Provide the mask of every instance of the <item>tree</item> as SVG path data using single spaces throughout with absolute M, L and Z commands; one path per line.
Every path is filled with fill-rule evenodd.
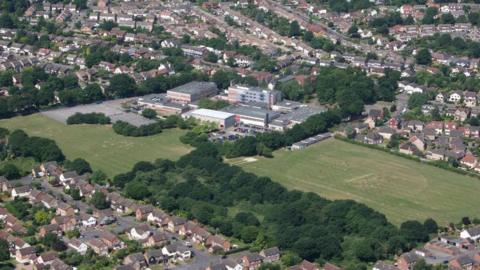
M 289 35 L 292 36 L 299 36 L 301 32 L 300 26 L 298 22 L 298 21 L 295 20 L 290 23 Z
M 142 116 L 149 119 L 153 119 L 157 117 L 157 112 L 155 110 L 148 108 L 147 108 L 142 111 Z
M 36 223 L 36 224 L 40 225 L 44 225 L 49 224 L 51 219 L 51 215 L 46 211 L 42 209 L 42 210 L 37 211 L 34 215 L 34 219 Z
M 108 202 L 106 196 L 103 192 L 98 191 L 100 192 L 95 192 L 92 196 L 90 203 L 96 208 L 100 210 L 109 208 L 110 206 L 109 200 Z
M 75 171 L 80 175 L 84 174 L 85 173 L 91 173 L 92 171 L 90 164 L 85 160 L 81 158 L 77 158 L 72 161 L 66 161 L 65 166 L 67 170 Z
M 4 238 L 0 239 L 0 261 L 5 262 L 3 261 L 8 261 L 10 258 L 9 248 L 9 244 Z
M 402 234 L 407 240 L 412 242 L 414 243 L 419 242 L 423 242 L 427 240 L 428 240 L 428 233 L 420 222 L 416 221 L 407 221 L 403 223 L 402 223 L 400 227 L 400 230 Z
M 95 170 L 92 174 L 90 178 L 90 181 L 95 184 L 102 185 L 106 185 L 107 181 L 107 176 L 103 171 L 99 170 Z
M 81 200 L 82 196 L 81 197 L 80 190 L 78 189 L 79 188 L 71 187 L 69 191 L 69 195 L 71 196 L 73 200 L 77 200 L 75 201 Z
M 437 233 L 438 231 L 438 226 L 436 221 L 431 218 L 427 218 L 429 219 L 426 219 L 423 225 L 427 233 L 431 234 L 433 233 Z
M 19 169 L 13 164 L 7 163 L 9 164 L 4 165 L 2 169 L 1 168 L 0 173 L 6 177 L 9 180 L 17 179 L 21 177 L 21 175 Z
M 410 109 L 421 108 L 421 106 L 425 104 L 428 100 L 428 98 L 427 94 L 421 93 L 414 93 L 409 97 L 408 104 L 408 108 Z
M 127 196 L 136 200 L 142 200 L 150 196 L 151 192 L 149 191 L 148 187 L 149 186 L 144 183 L 137 181 L 133 181 L 131 182 L 126 184 L 124 189 L 126 196 Z
M 430 65 L 432 62 L 432 57 L 430 52 L 429 49 L 425 48 L 421 48 L 417 53 L 415 57 L 416 61 L 417 64 L 422 65 Z
M 135 81 L 129 76 L 125 74 L 115 74 L 110 80 L 110 84 L 107 88 L 106 91 L 110 96 L 117 97 L 129 97 L 134 95 L 137 90 L 137 87 Z
M 297 254 L 290 251 L 285 251 L 281 257 L 281 261 L 283 265 L 288 267 L 291 266 L 299 264 L 301 261 L 302 260 Z

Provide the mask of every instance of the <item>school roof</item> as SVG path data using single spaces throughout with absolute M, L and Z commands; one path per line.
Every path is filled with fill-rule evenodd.
M 227 119 L 234 116 L 234 114 L 226 112 L 213 110 L 207 109 L 198 109 L 185 113 L 186 116 L 199 117 L 207 117 L 219 119 Z

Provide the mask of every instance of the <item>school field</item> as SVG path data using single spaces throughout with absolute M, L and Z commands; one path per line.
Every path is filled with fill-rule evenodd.
M 11 118 L 13 119 L 0 120 L 0 127 L 4 127 L 11 130 L 18 129 L 22 129 L 31 136 L 39 136 L 54 139 L 67 157 L 68 159 L 72 159 L 80 157 L 85 159 L 91 164 L 94 169 L 101 169 L 112 177 L 121 172 L 125 172 L 131 169 L 136 162 L 144 160 L 148 161 L 152 161 L 158 158 L 170 159 L 174 160 L 189 152 L 191 148 L 181 143 L 178 138 L 186 132 L 178 129 L 165 130 L 157 135 L 146 137 L 126 137 L 116 134 L 110 126 L 88 125 L 75 125 L 69 126 L 51 119 L 41 114 L 35 114 L 28 116 Z
M 377 150 L 333 139 L 329 139 L 303 150 L 297 151 L 279 150 L 274 153 L 274 158 L 270 159 L 262 158 L 238 159 L 229 161 L 261 176 L 267 176 L 289 188 L 307 191 L 315 192 L 329 199 L 352 199 L 366 204 L 384 214 L 394 223 L 398 224 L 409 219 L 423 220 L 429 217 L 436 219 L 442 225 L 452 222 L 459 222 L 463 216 L 480 217 L 479 207 L 480 203 L 480 179 L 464 176 L 421 163 L 396 156 Z

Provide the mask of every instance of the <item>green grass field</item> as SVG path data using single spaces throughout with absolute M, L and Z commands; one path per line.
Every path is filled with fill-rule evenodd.
M 110 126 L 86 125 L 78 125 L 68 126 L 39 114 L 22 117 L 17 117 L 10 119 L 0 121 L 0 127 L 4 127 L 11 130 L 18 129 L 22 129 L 32 136 L 39 136 L 54 139 L 67 157 L 68 159 L 72 159 L 80 157 L 85 159 L 91 164 L 94 169 L 101 169 L 110 176 L 130 170 L 135 163 L 143 160 L 152 161 L 158 158 L 170 159 L 174 160 L 183 155 L 189 152 L 191 148 L 181 143 L 178 138 L 186 132 L 178 129 L 165 130 L 160 134 L 147 137 L 126 137 L 116 134 Z
M 423 220 L 431 216 L 443 225 L 449 222 L 459 222 L 462 216 L 480 217 L 480 197 L 478 193 L 480 189 L 480 179 L 465 176 L 399 157 L 380 151 L 331 139 L 299 151 L 280 150 L 275 152 L 273 159 L 259 158 L 258 161 L 246 162 L 238 159 L 230 162 L 239 165 L 249 171 L 261 176 L 267 176 L 289 188 L 307 191 L 315 192 L 329 199 L 352 199 L 366 204 L 384 214 L 394 223 L 398 224 L 409 219 Z

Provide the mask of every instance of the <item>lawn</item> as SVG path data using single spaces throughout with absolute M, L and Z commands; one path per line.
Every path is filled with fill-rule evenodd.
M 229 162 L 238 164 L 247 170 L 261 176 L 268 176 L 287 187 L 305 191 L 315 192 L 329 199 L 352 199 L 366 204 L 384 214 L 394 223 L 398 224 L 409 219 L 423 220 L 431 216 L 444 226 L 449 222 L 458 222 L 463 216 L 480 217 L 480 197 L 478 193 L 480 189 L 480 179 L 465 176 L 396 156 L 380 151 L 331 139 L 299 151 L 277 150 L 272 159 L 260 158 L 256 161 L 245 162 L 237 159 Z
M 60 147 L 69 160 L 80 157 L 85 159 L 91 164 L 94 169 L 100 169 L 107 173 L 110 177 L 122 172 L 129 171 L 136 162 L 144 160 L 152 161 L 158 158 L 170 159 L 174 160 L 189 152 L 191 148 L 181 143 L 178 138 L 186 132 L 178 129 L 165 130 L 160 134 L 147 137 L 126 137 L 116 134 L 110 126 L 88 125 L 76 125 L 68 126 L 40 114 L 36 114 L 28 116 L 14 118 L 0 121 L 0 127 L 4 127 L 11 130 L 18 129 L 22 129 L 31 136 L 39 136 L 54 139 Z

